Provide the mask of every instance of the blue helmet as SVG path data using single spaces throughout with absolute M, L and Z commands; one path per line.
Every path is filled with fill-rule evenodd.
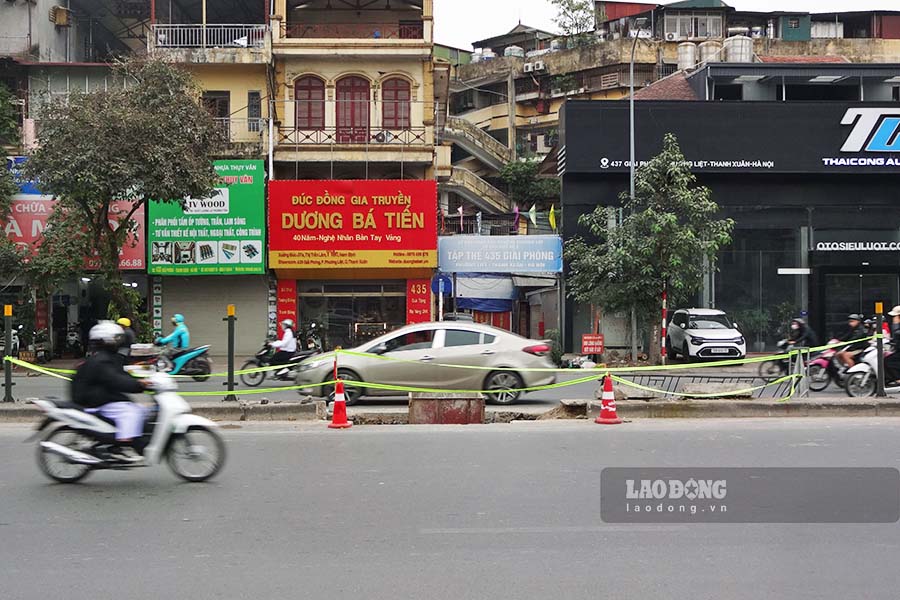
M 183 324 L 185 320 L 184 316 L 179 313 L 177 313 L 173 315 L 172 319 L 174 323 L 179 324 Z

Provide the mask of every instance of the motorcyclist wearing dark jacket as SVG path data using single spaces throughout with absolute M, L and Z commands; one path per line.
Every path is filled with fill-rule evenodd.
M 852 367 L 855 363 L 853 356 L 857 351 L 865 349 L 868 345 L 868 340 L 869 334 L 863 324 L 863 316 L 858 314 L 852 314 L 848 316 L 848 326 L 845 334 L 838 339 L 841 341 L 854 341 L 854 343 L 847 346 L 837 353 L 837 358 L 848 368 Z
M 788 343 L 792 348 L 808 347 L 812 347 L 816 345 L 817 341 L 815 333 L 809 325 L 801 318 L 794 318 L 790 324 L 790 333 L 788 339 Z
M 896 306 L 887 314 L 891 318 L 890 327 L 891 335 L 889 341 L 889 349 L 892 353 L 885 357 L 885 381 L 889 383 L 900 380 L 900 306 Z
M 95 352 L 77 368 L 70 387 L 73 402 L 85 408 L 87 412 L 95 412 L 116 422 L 116 442 L 121 446 L 114 451 L 115 458 L 128 462 L 139 462 L 143 458 L 133 449 L 134 440 L 141 437 L 145 415 L 144 408 L 130 399 L 127 394 L 143 392 L 145 386 L 123 369 L 121 356 L 117 352 L 125 333 L 121 327 L 109 321 L 103 321 L 92 327 L 89 333 L 89 344 Z

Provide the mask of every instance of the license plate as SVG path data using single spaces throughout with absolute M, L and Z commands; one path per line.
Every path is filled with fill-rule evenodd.
M 712 348 L 711 351 L 714 354 L 727 354 L 729 353 L 729 349 L 727 348 Z

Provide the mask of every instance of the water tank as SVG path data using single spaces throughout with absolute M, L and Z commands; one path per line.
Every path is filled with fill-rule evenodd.
M 709 40 L 699 44 L 699 57 L 701 63 L 712 62 L 724 62 L 724 58 L 721 51 L 722 45 L 720 41 Z
M 483 59 L 483 53 L 480 51 L 475 51 L 471 56 L 471 62 L 474 63 L 478 63 L 482 61 Z
M 504 57 L 510 57 L 525 58 L 525 52 L 523 48 L 518 46 L 510 46 L 504 49 Z
M 551 40 L 550 47 L 552 51 L 558 51 L 566 49 L 566 42 L 565 38 L 556 38 Z
M 752 38 L 744 35 L 731 36 L 724 41 L 725 53 L 725 61 L 731 63 L 749 63 L 753 62 L 753 43 Z
M 692 69 L 697 65 L 697 48 L 695 44 L 690 42 L 683 42 L 677 45 L 677 66 L 678 70 L 684 71 Z
M 489 49 L 485 49 L 482 54 L 482 61 L 488 61 L 492 60 L 497 57 L 496 53 Z

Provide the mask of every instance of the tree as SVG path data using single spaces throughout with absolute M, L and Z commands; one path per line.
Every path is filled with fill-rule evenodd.
M 576 45 L 584 45 L 588 39 L 587 34 L 595 29 L 596 24 L 595 17 L 595 6 L 593 0 L 551 0 L 552 5 L 556 8 L 557 14 L 553 21 L 564 35 L 573 39 Z
M 690 170 L 674 135 L 666 134 L 660 154 L 636 171 L 634 200 L 625 191 L 619 196 L 624 210 L 621 225 L 616 225 L 608 207 L 599 206 L 592 212 L 581 216 L 578 223 L 587 229 L 592 239 L 577 237 L 566 243 L 565 255 L 572 268 L 567 283 L 570 294 L 579 302 L 594 302 L 611 311 L 634 309 L 644 323 L 657 323 L 660 315 L 662 291 L 668 290 L 670 305 L 685 302 L 700 288 L 704 275 L 715 266 L 718 250 L 731 242 L 732 219 L 717 219 L 718 205 L 713 201 L 709 188 L 696 185 L 696 178 Z
M 0 84 L 0 147 L 17 144 L 18 132 L 18 105 L 15 97 L 6 86 Z M 0 272 L 5 275 L 4 280 L 0 284 L 7 284 L 9 280 L 14 280 L 21 270 L 23 263 L 24 251 L 16 246 L 4 235 L 0 235 Z M 0 170 L 0 223 L 5 223 L 10 211 L 12 198 L 18 189 L 11 172 L 3 166 Z
M 507 184 L 510 198 L 518 205 L 527 206 L 535 203 L 558 200 L 560 193 L 560 186 L 559 179 L 555 177 L 549 178 L 542 178 L 537 175 L 540 168 L 540 163 L 531 161 L 515 161 L 505 165 L 501 171 L 500 178 Z
M 65 102 L 50 102 L 42 114 L 40 146 L 27 161 L 24 170 L 25 176 L 39 181 L 42 192 L 57 197 L 53 226 L 59 234 L 68 233 L 79 248 L 79 260 L 96 251 L 99 257 L 99 275 L 107 284 L 113 306 L 124 314 L 134 310 L 132 297 L 125 293 L 119 268 L 119 252 L 135 225 L 133 214 L 150 200 L 181 202 L 188 197 L 201 198 L 210 196 L 217 179 L 211 159 L 224 142 L 222 130 L 199 102 L 200 90 L 189 73 L 163 61 L 143 58 L 113 64 L 113 74 L 125 83 L 103 91 L 70 94 Z M 132 202 L 130 212 L 117 216 L 110 205 L 122 200 Z M 38 256 L 64 245 L 62 238 L 49 245 L 45 237 Z

